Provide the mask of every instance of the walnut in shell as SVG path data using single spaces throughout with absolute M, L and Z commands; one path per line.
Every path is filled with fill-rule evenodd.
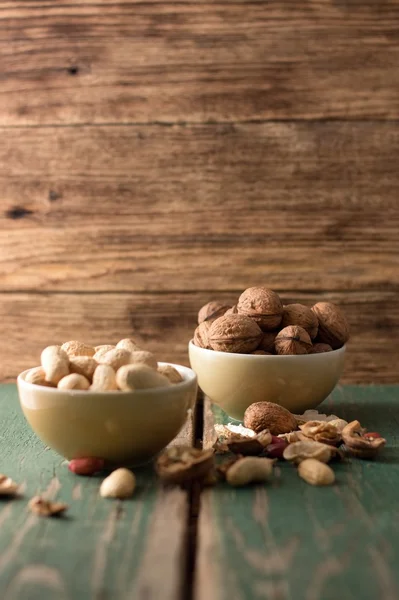
M 235 314 L 231 315 L 224 315 L 213 322 L 209 331 L 208 336 L 209 342 L 212 349 L 218 351 L 236 353 L 250 353 L 256 349 L 262 336 L 262 333 L 256 322 L 247 316 L 240 314 Z
M 309 335 L 306 330 L 299 326 L 288 326 L 281 330 L 277 335 L 275 341 L 275 349 L 278 355 L 294 355 L 307 354 L 313 346 Z
M 311 353 L 312 354 L 323 353 L 332 351 L 332 347 L 328 344 L 322 343 L 317 343 L 312 346 L 310 354 Z
M 281 325 L 282 329 L 292 325 L 296 325 L 300 326 L 306 330 L 312 339 L 316 337 L 318 330 L 318 320 L 315 313 L 307 306 L 300 304 L 289 304 L 284 307 Z
M 277 435 L 291 432 L 297 428 L 297 421 L 291 412 L 276 403 L 266 402 L 257 402 L 250 405 L 246 410 L 244 414 L 244 426 L 258 433 L 264 430 L 269 430 L 272 435 Z
M 327 302 L 319 302 L 312 307 L 312 311 L 316 314 L 319 322 L 319 327 L 317 341 L 330 345 L 334 350 L 343 346 L 349 340 L 349 326 L 346 318 L 341 309 L 333 303 Z
M 211 327 L 211 323 L 207 321 L 204 321 L 197 327 L 194 333 L 194 344 L 202 348 L 210 349 L 211 347 L 209 341 L 209 336 L 208 338 L 210 327 Z
M 230 306 L 216 301 L 211 301 L 206 304 L 199 310 L 198 317 L 198 324 L 201 324 L 203 322 L 212 322 L 222 315 L 231 308 Z
M 277 332 L 264 332 L 260 343 L 258 347 L 258 350 L 262 350 L 268 353 L 269 353 L 273 354 L 275 351 L 275 347 L 274 347 L 276 335 L 277 335 Z
M 237 305 L 235 305 L 233 306 L 227 310 L 226 309 L 225 315 L 234 314 L 238 314 Z
M 239 298 L 237 305 L 238 313 L 246 315 L 252 318 L 259 326 L 263 331 L 269 331 L 277 328 L 282 320 L 283 306 L 279 296 L 273 291 L 267 288 L 261 287 L 252 287 L 245 290 Z

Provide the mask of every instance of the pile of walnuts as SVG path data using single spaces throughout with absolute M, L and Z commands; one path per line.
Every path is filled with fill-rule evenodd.
M 339 307 L 329 302 L 319 302 L 310 308 L 301 304 L 292 304 L 284 305 L 276 292 L 264 287 L 252 287 L 245 290 L 240 296 L 236 305 L 231 307 L 215 301 L 209 302 L 200 309 L 198 316 L 198 325 L 194 334 L 194 344 L 203 348 L 224 352 L 268 355 L 266 354 L 293 355 L 320 353 L 336 350 L 344 345 L 349 340 L 349 327 L 345 316 Z

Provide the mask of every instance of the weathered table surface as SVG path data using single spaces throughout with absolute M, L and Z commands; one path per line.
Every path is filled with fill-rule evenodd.
M 371 430 L 376 430 L 387 437 L 388 445 L 379 462 L 357 461 L 336 465 L 337 484 L 328 488 L 312 488 L 299 479 L 293 467 L 283 464 L 278 468 L 274 482 L 269 485 L 237 490 L 223 484 L 204 490 L 198 499 L 199 490 L 161 489 L 149 467 L 138 471 L 138 488 L 135 497 L 124 502 L 101 499 L 97 493 L 101 477 L 83 478 L 70 474 L 64 461 L 41 443 L 28 428 L 19 409 L 15 385 L 5 385 L 0 388 L 1 442 L 0 470 L 22 483 L 22 496 L 15 500 L 0 499 L 0 597 L 4 600 L 141 600 L 161 599 L 230 600 L 264 599 L 285 600 L 375 599 L 393 600 L 399 598 L 399 511 L 397 497 L 399 486 L 399 455 L 397 430 L 399 425 L 399 387 L 339 387 L 321 409 L 349 419 L 357 418 Z M 39 492 L 45 492 L 49 497 L 62 499 L 70 504 L 69 516 L 59 519 L 42 519 L 26 511 L 27 499 Z M 225 415 L 206 406 L 203 437 L 204 446 L 209 445 L 214 420 L 226 421 Z M 198 415 L 196 431 L 198 436 L 203 419 Z M 186 430 L 185 439 L 195 438 Z

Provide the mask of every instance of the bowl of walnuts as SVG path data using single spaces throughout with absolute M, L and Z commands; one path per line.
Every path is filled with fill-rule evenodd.
M 330 302 L 319 302 L 311 307 L 300 304 L 284 305 L 276 292 L 264 287 L 250 287 L 243 292 L 234 306 L 228 306 L 212 300 L 200 309 L 198 316 L 198 325 L 189 344 L 189 355 L 191 367 L 197 373 L 199 386 L 206 395 L 232 418 L 241 420 L 247 407 L 255 402 L 268 401 L 276 403 L 297 414 L 317 406 L 329 395 L 338 382 L 343 370 L 346 344 L 349 338 L 349 327 L 345 316 L 338 306 Z

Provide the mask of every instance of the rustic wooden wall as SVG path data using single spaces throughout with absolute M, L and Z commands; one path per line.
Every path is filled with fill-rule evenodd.
M 310 302 L 327 297 L 345 306 L 353 331 L 345 378 L 349 382 L 398 382 L 399 272 L 399 68 L 399 0 L 218 0 L 148 1 L 78 0 L 0 0 L 0 307 L 3 342 L 0 347 L 0 379 L 11 380 L 21 369 L 35 363 L 43 345 L 76 337 L 99 343 L 134 334 L 150 345 L 164 359 L 187 362 L 186 348 L 199 306 L 213 297 L 232 301 L 243 288 L 264 283 L 281 292 L 284 298 Z

